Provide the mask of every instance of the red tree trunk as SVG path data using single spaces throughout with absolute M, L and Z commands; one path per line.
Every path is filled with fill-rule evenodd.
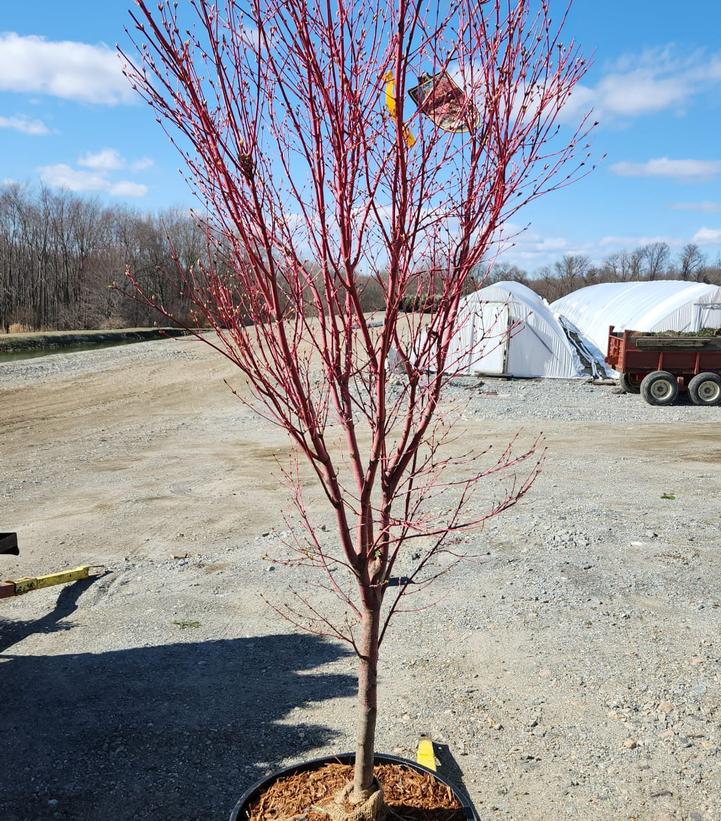
M 364 609 L 361 636 L 358 648 L 360 653 L 358 703 L 358 715 L 356 737 L 357 742 L 353 794 L 354 801 L 364 801 L 373 791 L 373 772 L 377 707 L 377 670 L 379 646 L 380 609 Z

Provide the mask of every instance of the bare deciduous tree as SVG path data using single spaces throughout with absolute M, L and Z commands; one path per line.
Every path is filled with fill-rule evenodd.
M 679 274 L 682 280 L 698 280 L 702 277 L 706 264 L 706 259 L 699 246 L 693 243 L 687 243 L 679 254 Z
M 640 259 L 640 263 L 643 267 L 645 276 L 648 280 L 655 280 L 661 278 L 667 268 L 670 257 L 670 250 L 669 245 L 665 242 L 654 242 L 646 245 L 639 249 L 637 253 Z
M 314 472 L 336 519 L 335 540 L 330 544 L 310 518 L 299 481 L 293 483 L 293 497 L 306 531 L 296 545 L 297 562 L 318 568 L 347 611 L 344 618 L 332 618 L 310 597 L 279 608 L 294 624 L 349 642 L 359 656 L 357 752 L 352 798 L 357 803 L 376 794 L 373 778 L 379 648 L 390 620 L 405 599 L 433 581 L 459 558 L 451 536 L 511 507 L 527 490 L 537 468 L 487 511 L 472 502 L 478 482 L 533 456 L 508 448 L 489 466 L 481 467 L 475 450 L 459 461 L 442 452 L 450 431 L 439 409 L 442 390 L 457 368 L 449 354 L 465 285 L 496 240 L 500 227 L 527 203 L 582 176 L 588 171 L 587 120 L 575 131 L 562 131 L 557 118 L 587 67 L 573 42 L 563 41 L 545 1 L 536 7 L 528 0 L 459 0 L 449 8 L 414 0 L 308 0 L 157 3 L 138 1 L 134 42 L 139 58 L 125 53 L 132 83 L 158 114 L 185 159 L 190 178 L 203 205 L 210 242 L 223 238 L 232 276 L 221 275 L 211 260 L 196 266 L 187 282 L 190 299 L 218 335 L 205 339 L 243 372 L 262 414 L 284 428 Z M 441 83 L 451 98 L 430 97 L 415 111 L 406 98 L 420 75 Z M 362 288 L 370 277 L 382 292 L 384 312 L 375 323 L 363 311 Z M 425 317 L 400 310 L 408 296 L 435 298 L 435 311 Z M 411 562 L 412 545 L 421 557 L 398 588 L 388 587 L 400 561 Z M 153 294 L 140 286 L 137 297 L 172 315 Z M 436 124 L 445 117 L 454 121 L 451 133 Z
M 555 263 L 554 270 L 557 277 L 570 289 L 574 290 L 584 281 L 592 267 L 591 261 L 588 257 L 581 255 L 565 254 L 561 260 Z

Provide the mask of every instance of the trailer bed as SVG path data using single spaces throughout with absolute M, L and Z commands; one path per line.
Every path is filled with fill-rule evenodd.
M 706 405 L 721 404 L 721 329 L 717 335 L 653 334 L 631 330 L 617 332 L 612 325 L 609 332 L 607 363 L 621 374 L 621 383 L 628 392 L 643 393 L 645 399 L 652 404 L 671 404 L 680 393 L 689 392 L 694 403 Z M 718 383 L 718 389 L 712 387 Z

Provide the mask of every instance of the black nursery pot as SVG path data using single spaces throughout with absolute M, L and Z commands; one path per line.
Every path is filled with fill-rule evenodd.
M 272 785 L 276 780 L 303 772 L 316 770 L 327 764 L 336 763 L 353 765 L 356 757 L 352 752 L 338 755 L 319 758 L 283 769 L 256 783 L 244 793 L 234 808 L 230 816 L 230 821 L 245 821 L 249 807 L 258 796 Z M 480 821 L 474 809 L 465 796 L 454 785 L 437 773 L 415 762 L 395 756 L 376 754 L 375 759 L 375 764 L 400 764 L 422 773 L 426 773 L 431 775 L 442 784 L 449 787 L 461 805 L 466 821 Z

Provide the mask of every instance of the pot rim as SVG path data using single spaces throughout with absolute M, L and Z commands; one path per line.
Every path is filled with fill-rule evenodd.
M 355 753 L 342 753 L 340 754 L 319 757 L 280 769 L 257 781 L 244 792 L 232 810 L 229 821 L 245 821 L 240 812 L 265 788 L 280 778 L 290 776 L 305 771 L 314 769 L 329 763 L 353 764 L 355 760 Z M 451 789 L 454 795 L 462 805 L 461 810 L 465 815 L 466 821 L 480 821 L 468 797 L 454 784 L 437 772 L 414 761 L 390 754 L 375 753 L 373 762 L 377 764 L 387 763 L 404 765 L 420 772 L 430 774 L 438 781 Z

